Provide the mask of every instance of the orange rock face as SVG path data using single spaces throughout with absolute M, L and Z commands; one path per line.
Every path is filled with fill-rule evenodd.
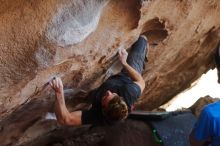
M 9 0 L 1 2 L 0 8 L 0 119 L 0 140 L 2 145 L 15 144 L 18 139 L 27 128 L 32 125 L 27 120 L 34 120 L 34 115 L 32 118 L 28 112 L 29 117 L 25 118 L 25 109 L 23 107 L 34 104 L 33 99 L 44 96 L 36 96 L 40 93 L 43 94 L 42 89 L 47 82 L 54 76 L 61 76 L 64 82 L 65 88 L 70 88 L 77 87 L 85 90 L 89 90 L 98 86 L 103 82 L 107 75 L 107 71 L 112 64 L 117 61 L 116 53 L 118 47 L 122 47 L 129 48 L 139 35 L 143 34 L 148 37 L 150 44 L 150 51 L 147 65 L 143 75 L 146 82 L 146 87 L 143 93 L 143 100 L 136 105 L 138 109 L 146 109 L 150 110 L 155 108 L 166 102 L 183 90 L 190 86 L 190 84 L 211 68 L 213 67 L 213 56 L 216 47 L 220 39 L 220 1 L 216 0 L 205 0 L 201 1 L 193 0 L 180 0 L 176 1 L 170 0 L 156 0 L 152 1 L 134 0 L 65 0 L 61 1 L 47 0 L 36 1 L 34 0 Z M 16 134 L 4 135 L 7 131 L 7 124 L 16 112 L 20 113 L 16 122 L 21 121 L 17 128 L 24 126 Z M 41 115 L 38 110 L 37 105 L 31 113 Z M 50 104 L 51 101 L 44 99 L 42 102 Z M 26 123 L 22 125 L 22 118 L 26 119 Z M 43 105 L 42 114 L 46 107 Z M 13 124 L 12 120 L 9 124 Z

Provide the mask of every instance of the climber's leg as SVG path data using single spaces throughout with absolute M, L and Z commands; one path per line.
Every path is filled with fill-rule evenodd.
M 140 36 L 138 40 L 132 45 L 131 50 L 129 53 L 127 60 L 128 64 L 132 67 L 138 72 L 139 72 L 141 75 L 144 69 L 145 59 L 148 53 L 149 48 L 148 47 L 148 42 L 145 36 Z M 124 74 L 127 74 L 127 71 L 123 68 L 121 72 Z

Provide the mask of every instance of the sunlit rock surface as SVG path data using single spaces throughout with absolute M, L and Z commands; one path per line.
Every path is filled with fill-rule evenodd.
M 53 96 L 49 95 L 49 91 L 42 91 L 45 84 L 54 76 L 61 76 L 64 82 L 65 88 L 70 88 L 77 87 L 88 91 L 98 86 L 102 83 L 115 67 L 110 68 L 113 63 L 117 61 L 116 53 L 118 47 L 122 47 L 129 48 L 142 32 L 148 37 L 150 44 L 150 51 L 147 64 L 143 75 L 146 82 L 146 87 L 143 94 L 144 99 L 136 105 L 137 108 L 150 110 L 155 108 L 166 102 L 187 87 L 209 69 L 214 67 L 213 56 L 216 47 L 220 39 L 220 1 L 216 0 L 205 0 L 201 1 L 193 0 L 151 0 L 79 0 L 64 0 L 60 1 L 50 0 L 43 0 L 39 1 L 31 0 L 8 0 L 6 1 L 1 1 L 0 10 L 0 126 L 0 139 L 1 145 L 20 145 L 24 142 L 30 141 L 35 137 L 56 127 L 42 124 L 42 128 L 47 130 L 42 131 L 37 127 L 38 131 L 31 129 L 33 125 L 39 122 L 48 110 L 51 110 L 53 103 Z M 32 131 L 33 135 L 29 137 L 23 133 Z
M 189 108 L 196 117 L 200 117 L 199 116 L 201 112 L 204 107 L 205 106 L 211 103 L 212 103 L 216 102 L 220 100 L 219 98 L 213 98 L 207 95 L 208 96 L 202 97 L 199 99 L 190 107 Z

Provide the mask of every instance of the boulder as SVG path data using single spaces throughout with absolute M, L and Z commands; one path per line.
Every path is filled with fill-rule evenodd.
M 201 1 L 193 0 L 153 0 L 70 0 L 64 0 L 60 1 L 50 0 L 43 0 L 39 1 L 31 0 L 8 0 L 1 2 L 0 9 L 0 125 L 0 139 L 1 145 L 16 145 L 24 134 L 29 129 L 35 124 L 39 122 L 47 111 L 51 110 L 54 99 L 50 94 L 51 90 L 45 88 L 48 82 L 55 76 L 61 77 L 64 83 L 65 89 L 80 88 L 84 90 L 89 91 L 97 87 L 111 74 L 116 73 L 108 69 L 114 70 L 114 65 L 117 61 L 117 48 L 122 47 L 128 49 L 137 39 L 140 34 L 144 34 L 149 38 L 150 50 L 147 63 L 143 75 L 146 83 L 146 87 L 142 95 L 143 99 L 136 104 L 137 109 L 151 110 L 160 106 L 188 87 L 193 82 L 210 69 L 214 68 L 214 61 L 213 61 L 215 49 L 220 39 L 220 1 L 216 0 L 205 0 Z M 54 126 L 48 126 L 48 130 Z

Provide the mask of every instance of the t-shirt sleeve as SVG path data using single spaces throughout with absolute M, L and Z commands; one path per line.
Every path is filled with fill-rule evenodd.
M 100 111 L 99 111 L 95 108 L 91 108 L 90 110 L 86 110 L 82 111 L 82 116 L 81 118 L 82 124 L 88 124 L 97 125 L 101 123 L 102 121 L 102 119 Z
M 136 102 L 139 97 L 141 93 L 141 89 L 140 88 L 137 84 L 133 83 L 134 84 L 129 84 L 125 86 L 123 90 L 124 90 L 123 93 L 124 93 L 123 95 L 126 103 L 128 104 L 129 108 L 130 109 L 132 105 Z
M 210 136 L 211 138 L 212 132 L 212 120 L 213 120 L 210 114 L 209 109 L 205 108 L 204 108 L 201 113 L 197 122 L 195 125 L 194 130 L 195 134 L 195 138 L 198 140 L 207 140 Z

